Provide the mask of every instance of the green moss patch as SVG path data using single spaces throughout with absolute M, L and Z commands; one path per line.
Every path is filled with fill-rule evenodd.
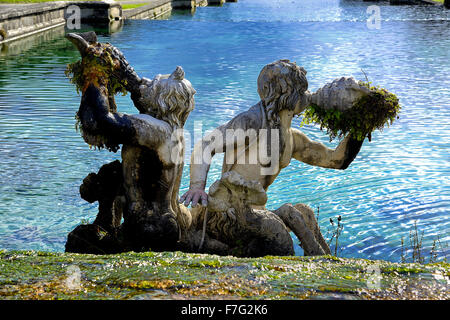
M 66 76 L 69 78 L 70 82 L 74 84 L 78 93 L 84 93 L 87 88 L 91 85 L 101 89 L 101 92 L 108 97 L 109 101 L 110 112 L 116 112 L 117 108 L 115 101 L 114 96 L 119 93 L 123 95 L 127 94 L 126 86 L 127 84 L 126 80 L 121 77 L 120 72 L 120 64 L 118 60 L 113 58 L 113 47 L 109 44 L 103 44 L 97 43 L 89 45 L 86 53 L 81 60 L 75 62 L 67 65 L 65 72 Z M 110 141 L 107 137 L 100 135 L 93 136 L 85 133 L 79 119 L 78 112 L 75 116 L 75 127 L 87 141 L 89 141 L 90 146 L 93 146 L 99 149 L 105 148 L 116 153 L 120 146 Z
M 382 131 L 385 126 L 391 125 L 398 116 L 400 109 L 399 101 L 396 95 L 382 88 L 371 86 L 370 83 L 360 81 L 359 84 L 370 88 L 370 93 L 360 98 L 353 104 L 352 108 L 342 111 L 335 109 L 325 109 L 314 104 L 311 105 L 304 111 L 302 125 L 312 123 L 320 125 L 321 131 L 325 128 L 330 137 L 330 141 L 334 140 L 336 137 L 341 138 L 349 133 L 355 139 L 361 141 L 368 137 L 370 142 L 372 132 L 377 129 Z
M 156 252 L 136 253 L 132 252 L 113 255 L 95 255 L 22 251 L 0 251 L 0 299 L 142 299 L 156 297 L 163 299 L 323 299 L 329 298 L 362 299 L 450 299 L 448 289 L 450 265 L 445 263 L 425 265 L 391 263 L 384 261 L 339 258 L 338 262 L 332 256 L 312 257 L 286 257 L 240 258 L 201 254 L 188 254 L 180 252 Z
M 68 64 L 65 73 L 70 80 L 76 87 L 78 92 L 84 92 L 91 83 L 97 86 L 104 85 L 108 91 L 108 95 L 114 95 L 118 93 L 127 94 L 126 81 L 117 76 L 117 72 L 120 67 L 118 60 L 113 59 L 112 46 L 108 44 L 98 44 L 88 46 L 87 53 L 82 59 L 71 64 Z
M 125 10 L 133 9 L 145 6 L 149 4 L 150 3 L 141 3 L 137 4 L 122 4 L 122 9 Z

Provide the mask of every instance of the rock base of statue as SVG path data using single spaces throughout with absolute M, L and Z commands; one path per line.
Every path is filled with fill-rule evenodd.
M 99 211 L 95 220 L 92 224 L 84 224 L 77 226 L 74 230 L 69 233 L 65 248 L 66 252 L 87 253 L 99 254 L 106 253 L 117 253 L 123 251 L 123 244 L 119 240 L 120 228 L 123 212 L 123 202 L 124 204 L 122 182 L 123 184 L 122 166 L 121 162 L 117 160 L 101 167 L 98 173 L 91 173 L 83 180 L 83 184 L 80 187 L 80 194 L 83 199 L 90 203 L 98 201 L 99 207 Z
M 273 212 L 265 209 L 255 209 L 264 207 L 267 201 L 267 195 L 261 184 L 257 181 L 246 181 L 238 172 L 231 171 L 223 174 L 220 179 L 210 186 L 208 198 L 208 207 L 201 210 L 200 219 L 204 224 L 199 223 L 189 232 L 189 236 L 183 238 L 181 244 L 184 251 L 238 256 L 239 257 L 257 257 L 269 255 L 285 256 L 294 254 L 293 240 L 289 232 L 291 230 L 295 233 L 304 249 L 306 255 L 321 255 L 330 253 L 330 250 L 320 231 L 312 209 L 300 203 L 294 206 L 287 204 Z M 203 226 L 202 232 L 199 227 Z
M 268 196 L 258 181 L 247 181 L 236 172 L 231 171 L 226 173 L 210 187 L 208 207 L 191 209 L 199 211 L 198 222 L 193 224 L 189 230 L 182 230 L 176 246 L 171 248 L 158 247 L 157 251 L 174 249 L 182 251 L 246 257 L 257 257 L 269 255 L 285 256 L 294 254 L 293 240 L 289 232 L 293 231 L 299 239 L 306 255 L 316 255 L 329 254 L 330 250 L 320 231 L 312 209 L 302 204 L 292 205 L 286 204 L 274 212 L 253 207 L 264 207 Z M 126 224 L 121 224 L 124 204 L 122 182 L 122 165 L 118 160 L 101 167 L 98 173 L 91 173 L 84 179 L 80 189 L 81 197 L 91 203 L 98 201 L 99 211 L 93 224 L 81 224 L 69 233 L 66 245 L 66 252 L 101 254 L 108 254 L 129 251 L 153 250 L 152 245 L 136 245 L 135 239 L 141 237 L 144 233 L 136 232 L 137 228 L 128 229 Z M 143 220 L 141 229 L 144 230 L 147 224 Z M 164 238 L 164 232 L 160 235 Z

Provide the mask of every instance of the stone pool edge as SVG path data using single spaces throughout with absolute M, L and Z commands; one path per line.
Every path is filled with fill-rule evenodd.
M 65 300 L 78 299 L 102 300 L 107 299 L 200 299 L 235 299 L 258 300 L 262 299 L 279 300 L 296 299 L 396 300 L 401 299 L 416 300 L 450 300 L 449 284 L 450 264 L 442 262 L 431 264 L 403 263 L 394 263 L 381 260 L 352 259 L 329 256 L 304 257 L 292 256 L 285 257 L 269 256 L 258 258 L 241 258 L 203 254 L 191 254 L 180 252 L 151 252 L 137 253 L 133 252 L 111 255 L 94 255 L 63 253 L 30 251 L 12 251 L 0 250 L 0 299 L 61 299 Z
M 67 19 L 73 17 L 74 12 L 70 7 L 74 5 L 80 8 L 81 18 L 81 23 L 102 23 L 107 22 L 112 23 L 129 19 L 157 19 L 163 17 L 168 14 L 174 9 L 188 9 L 195 10 L 196 7 L 210 5 L 222 5 L 226 0 L 147 0 L 148 4 L 133 9 L 123 10 L 120 2 L 108 1 L 91 1 L 87 2 L 73 1 L 64 1 L 48 2 L 28 4 L 0 4 L 1 13 L 0 14 L 0 44 L 16 40 L 66 24 Z M 228 0 L 228 2 L 236 2 L 236 0 Z
M 91 22 L 116 22 L 125 19 L 157 19 L 162 18 L 170 14 L 173 9 L 189 9 L 194 12 L 198 6 L 216 5 L 222 5 L 226 2 L 237 2 L 237 0 L 147 0 L 145 4 L 136 8 L 124 10 L 121 5 L 121 1 L 117 2 L 108 0 L 104 1 L 91 1 L 87 2 L 71 1 L 65 1 L 49 2 L 29 4 L 0 4 L 0 8 L 3 11 L 0 15 L 0 44 L 12 41 L 60 26 L 65 25 L 67 18 L 72 16 L 73 11 L 67 10 L 70 6 L 75 5 L 81 9 L 81 17 L 82 23 Z M 445 0 L 444 4 L 429 0 L 390 0 L 390 4 L 420 4 L 439 5 L 450 8 L 450 0 Z M 141 4 L 143 0 L 139 0 Z M 115 27 L 111 29 L 119 29 Z

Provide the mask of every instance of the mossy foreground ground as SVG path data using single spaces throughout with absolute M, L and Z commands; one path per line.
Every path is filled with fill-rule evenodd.
M 116 255 L 89 255 L 25 251 L 0 251 L 0 299 L 7 299 L 450 299 L 450 264 L 440 263 L 426 265 L 414 264 L 403 264 L 357 259 L 346 259 L 329 256 L 315 257 L 285 257 L 241 258 L 174 252 L 125 253 Z

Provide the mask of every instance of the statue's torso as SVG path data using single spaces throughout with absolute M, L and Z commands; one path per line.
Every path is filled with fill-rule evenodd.
M 153 149 L 144 146 L 134 145 L 123 145 L 122 152 L 124 183 L 125 192 L 128 204 L 132 210 L 155 210 L 162 213 L 167 212 L 176 213 L 178 210 L 177 200 L 183 167 L 184 143 L 182 134 L 168 134 L 159 146 Z
M 260 120 L 253 123 L 261 123 L 257 128 L 251 128 L 258 132 L 261 128 L 268 131 L 275 130 L 278 132 L 272 134 L 274 143 L 271 143 L 271 134 L 257 134 L 256 138 L 246 144 L 246 151 L 239 153 L 235 148 L 231 151 L 237 155 L 232 162 L 226 159 L 234 159 L 229 149 L 225 151 L 222 173 L 234 170 L 248 180 L 258 180 L 266 190 L 274 181 L 282 169 L 289 165 L 292 157 L 294 145 L 292 133 L 290 127 L 281 127 L 277 129 L 272 129 L 263 121 Z M 261 119 L 262 110 L 254 106 L 249 111 L 250 116 Z M 270 161 L 266 158 L 270 155 Z M 241 127 L 245 127 L 243 123 Z

